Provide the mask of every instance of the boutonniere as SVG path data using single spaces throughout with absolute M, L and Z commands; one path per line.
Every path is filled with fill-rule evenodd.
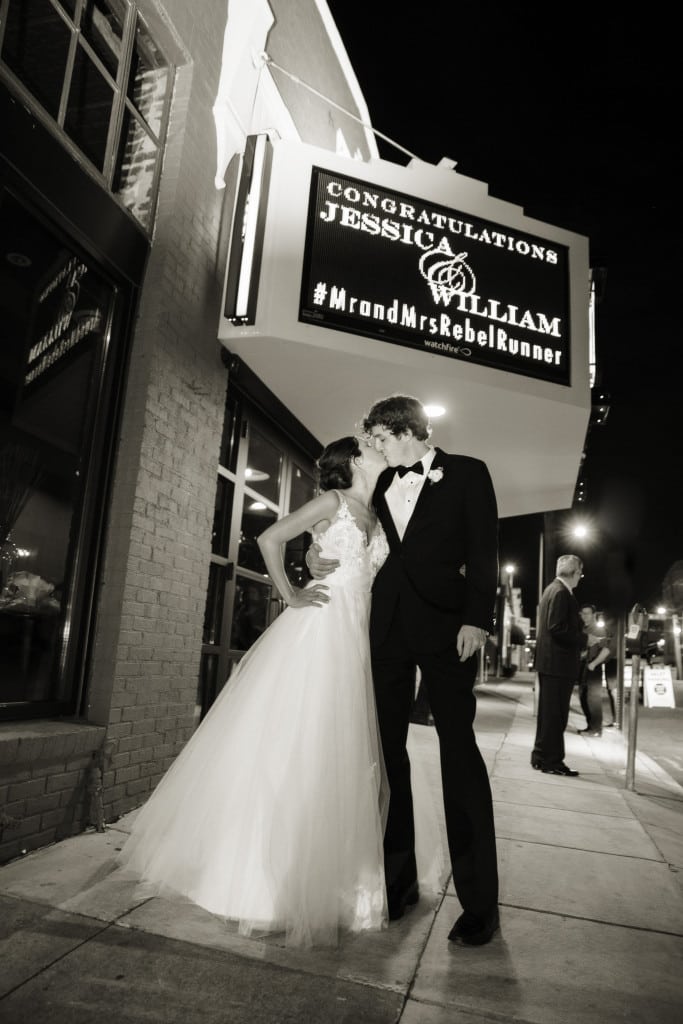
M 432 470 L 427 473 L 427 478 L 431 484 L 437 483 L 441 481 L 443 477 L 444 473 L 442 468 L 437 468 Z

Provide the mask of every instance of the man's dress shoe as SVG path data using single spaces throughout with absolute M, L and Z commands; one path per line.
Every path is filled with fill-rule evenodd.
M 407 907 L 416 904 L 419 899 L 419 888 L 416 880 L 407 887 L 399 891 L 389 891 L 387 899 L 389 920 L 394 921 L 400 919 L 404 914 Z
M 546 766 L 541 769 L 543 773 L 571 777 L 575 777 L 579 775 L 579 771 L 571 769 L 563 763 L 557 764 L 559 765 Z
M 498 929 L 500 924 L 498 908 L 492 913 L 487 916 L 478 916 L 466 911 L 458 918 L 448 936 L 449 940 L 467 945 L 478 946 L 488 943 Z
M 536 770 L 541 770 L 543 766 L 542 767 L 542 763 L 539 759 L 532 758 L 531 761 L 531 767 Z
M 599 737 L 602 735 L 601 731 L 589 729 L 588 728 L 578 730 L 578 734 L 590 737 Z

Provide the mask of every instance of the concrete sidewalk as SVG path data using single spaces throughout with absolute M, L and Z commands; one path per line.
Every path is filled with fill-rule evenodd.
M 587 740 L 575 733 L 584 718 L 572 713 L 567 734 L 567 762 L 582 773 L 574 780 L 534 772 L 528 763 L 535 727 L 531 675 L 492 681 L 478 687 L 477 733 L 493 782 L 501 878 L 501 929 L 489 946 L 474 949 L 447 944 L 447 933 L 461 909 L 450 882 L 381 934 L 345 939 L 339 950 L 289 951 L 278 939 L 244 940 L 226 924 L 193 905 L 137 897 L 133 885 L 113 872 L 114 856 L 134 815 L 108 826 L 104 833 L 88 832 L 0 867 L 0 1019 L 7 1024 L 79 1024 L 92 1021 L 233 1024 L 390 1024 L 483 1024 L 488 1021 L 591 1024 L 619 1021 L 676 1024 L 683 1018 L 683 790 L 645 754 L 636 758 L 636 792 L 624 789 L 626 745 L 618 730 L 606 730 L 601 739 Z M 414 726 L 412 743 L 428 774 L 438 784 L 438 752 L 433 728 Z

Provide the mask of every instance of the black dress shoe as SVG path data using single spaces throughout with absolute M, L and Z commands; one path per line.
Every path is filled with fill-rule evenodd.
M 482 917 L 465 911 L 455 923 L 448 936 L 448 940 L 468 945 L 475 946 L 484 945 L 490 941 L 500 925 L 498 908 L 493 913 Z
M 575 777 L 579 775 L 579 771 L 571 769 L 563 763 L 551 766 L 546 766 L 541 769 L 543 773 L 571 777 Z
M 408 887 L 396 892 L 389 891 L 387 895 L 389 921 L 394 921 L 402 918 L 407 907 L 411 906 L 417 903 L 419 899 L 419 889 L 417 881 L 413 881 Z
M 578 730 L 578 734 L 579 734 L 591 737 L 598 737 L 602 735 L 601 731 L 597 730 L 594 730 L 590 728 L 587 728 Z
M 541 761 L 537 759 L 533 758 L 531 760 L 531 767 L 535 770 L 541 770 L 543 766 Z

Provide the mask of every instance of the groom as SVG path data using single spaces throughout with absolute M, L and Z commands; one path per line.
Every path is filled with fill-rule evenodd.
M 414 397 L 397 395 L 376 402 L 362 423 L 369 441 L 385 458 L 389 467 L 379 476 L 373 505 L 388 537 L 390 553 L 374 581 L 370 625 L 373 676 L 380 730 L 391 795 L 385 838 L 385 866 L 390 920 L 396 920 L 419 899 L 410 772 L 406 743 L 415 691 L 416 669 L 420 669 L 439 739 L 446 824 L 454 884 L 463 912 L 449 933 L 449 940 L 470 945 L 487 944 L 499 927 L 497 859 L 491 793 L 487 771 L 474 736 L 476 656 L 491 629 L 498 574 L 496 499 L 487 466 L 475 458 L 448 454 L 427 444 L 431 430 L 425 408 Z M 314 577 L 321 579 L 337 564 L 321 558 L 313 548 L 306 559 Z

